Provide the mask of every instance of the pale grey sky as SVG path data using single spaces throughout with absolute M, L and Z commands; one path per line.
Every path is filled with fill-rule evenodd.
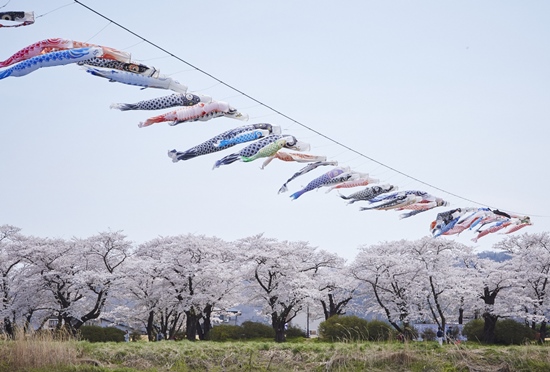
M 243 146 L 174 164 L 165 152 L 171 149 L 185 150 L 222 132 L 246 123 L 226 118 L 171 127 L 163 123 L 139 129 L 138 122 L 168 110 L 123 112 L 109 109 L 111 102 L 132 102 L 168 95 L 170 91 L 134 87 L 91 76 L 77 65 L 44 68 L 22 77 L 10 77 L 0 81 L 0 101 L 4 115 L 0 129 L 0 224 L 18 225 L 25 234 L 54 237 L 85 237 L 107 229 L 122 230 L 137 244 L 161 235 L 199 233 L 232 240 L 260 233 L 283 240 L 303 240 L 352 260 L 359 245 L 399 239 L 416 239 L 429 234 L 429 224 L 438 213 L 451 208 L 487 206 L 531 215 L 534 225 L 517 233 L 550 231 L 547 156 L 550 88 L 548 1 L 351 1 L 338 3 L 326 1 L 220 1 L 200 2 L 82 1 L 92 8 L 211 75 L 322 134 L 321 136 L 257 103 L 152 46 L 72 1 L 11 0 L 3 10 L 35 11 L 36 23 L 25 27 L 0 29 L 0 60 L 37 41 L 57 37 L 103 45 L 132 52 L 132 60 L 151 65 L 198 92 L 226 102 L 251 116 L 247 124 L 265 122 L 281 126 L 283 131 L 311 144 L 311 154 L 318 154 L 405 190 L 419 189 L 447 199 L 452 206 L 435 209 L 401 221 L 395 211 L 359 211 L 359 203 L 348 205 L 333 191 L 317 190 L 292 201 L 288 196 L 328 169 L 319 169 L 289 183 L 289 193 L 277 194 L 278 188 L 304 164 L 275 161 L 260 171 L 261 162 L 235 163 L 212 171 L 213 162 Z M 495 234 L 478 240 L 478 249 L 488 249 L 504 235 Z M 461 197 L 451 195 L 418 182 L 370 159 Z M 446 238 L 471 244 L 472 231 Z M 324 137 L 330 138 L 368 157 L 361 156 Z

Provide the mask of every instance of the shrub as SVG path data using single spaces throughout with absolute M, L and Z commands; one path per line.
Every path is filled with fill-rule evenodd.
M 495 327 L 495 343 L 504 345 L 517 344 L 521 344 L 528 340 L 535 340 L 535 331 L 522 323 L 509 319 L 504 319 L 502 320 L 498 320 Z M 462 333 L 470 340 L 477 341 L 483 341 L 484 320 L 478 319 L 470 322 L 465 325 Z
M 108 342 L 112 341 L 117 342 L 123 342 L 125 332 L 119 329 L 112 327 L 88 326 L 83 326 L 79 328 L 80 337 L 84 340 L 91 342 Z
M 248 339 L 259 338 L 269 338 L 271 339 L 275 337 L 275 332 L 273 328 L 269 325 L 258 322 L 246 321 L 241 324 L 242 332 L 243 336 Z
M 116 342 L 124 342 L 125 340 L 124 338 L 125 332 L 119 329 L 112 327 L 105 327 L 104 330 L 104 341 L 107 342 L 111 342 L 109 341 Z
M 333 316 L 328 319 L 320 323 L 319 327 L 320 337 L 330 341 L 350 341 L 367 340 L 369 336 L 368 326 L 368 322 L 364 319 L 354 316 Z
M 287 329 L 285 333 L 287 338 L 294 338 L 303 337 L 303 338 L 307 337 L 306 333 L 304 330 L 297 326 L 290 325 Z
M 102 342 L 104 337 L 104 332 L 102 327 L 96 326 L 82 326 L 79 330 L 80 336 L 82 339 L 91 342 Z
M 530 328 L 524 324 L 510 319 L 498 320 L 495 329 L 495 342 L 498 344 L 509 345 L 513 344 L 518 345 L 524 343 L 528 340 L 535 340 L 535 331 Z
M 244 339 L 255 339 L 264 338 L 273 339 L 275 336 L 275 332 L 272 327 L 266 324 L 257 322 L 245 321 L 240 326 L 230 325 L 226 325 L 224 324 L 213 327 L 210 332 L 210 339 L 214 341 L 220 341 Z
M 241 326 L 221 324 L 213 327 L 209 333 L 210 340 L 214 341 L 218 341 L 237 340 L 243 337 L 243 331 Z
M 382 321 L 376 320 L 372 320 L 367 323 L 368 340 L 373 341 L 385 341 L 389 340 L 392 332 L 392 328 L 386 323 Z
M 484 320 L 482 319 L 474 319 L 464 325 L 462 332 L 463 335 L 466 336 L 469 341 L 477 341 L 481 342 L 483 340 Z
M 426 328 L 421 334 L 422 339 L 425 341 L 435 341 L 437 336 L 435 331 L 434 330 L 430 328 Z

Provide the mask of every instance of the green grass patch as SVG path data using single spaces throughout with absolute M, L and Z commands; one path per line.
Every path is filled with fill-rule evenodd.
M 439 346 L 436 342 L 374 342 L 370 341 L 350 342 L 320 342 L 314 339 L 305 339 L 300 342 L 277 343 L 269 341 L 241 341 L 225 342 L 203 341 L 198 342 L 180 341 L 109 343 L 79 341 L 35 340 L 24 339 L 13 341 L 0 341 L 0 371 L 51 372 L 128 372 L 139 371 L 143 372 L 244 371 L 409 371 L 458 372 L 476 370 L 550 371 L 550 345 L 489 346 L 472 343 Z

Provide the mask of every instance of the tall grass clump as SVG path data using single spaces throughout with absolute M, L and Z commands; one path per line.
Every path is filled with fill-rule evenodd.
M 46 331 L 29 333 L 25 333 L 21 331 L 16 331 L 15 339 L 11 340 L 0 341 L 0 367 L 2 370 L 21 371 L 32 369 L 48 369 L 65 367 L 69 365 L 73 365 L 77 364 L 78 354 L 77 342 L 71 335 L 66 332 L 52 332 Z
M 368 340 L 369 336 L 368 326 L 368 322 L 364 319 L 354 316 L 333 316 L 328 319 L 320 323 L 319 328 L 320 337 L 325 340 L 332 341 L 361 341 Z

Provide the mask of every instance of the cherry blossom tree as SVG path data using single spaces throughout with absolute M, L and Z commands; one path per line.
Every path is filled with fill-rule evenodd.
M 120 304 L 109 312 L 114 318 L 135 326 L 137 328 L 141 326 L 145 328 L 149 341 L 155 341 L 155 313 L 160 320 L 160 313 L 167 314 L 172 306 L 168 305 L 171 296 L 167 292 L 163 273 L 160 265 L 160 260 L 154 240 L 138 246 L 133 255 L 129 257 L 122 269 L 121 287 L 124 289 L 116 294 Z M 173 333 L 180 330 L 180 324 L 165 323 L 164 329 L 158 330 L 165 333 L 169 332 L 169 324 Z
M 422 294 L 420 280 L 423 267 L 420 261 L 412 259 L 408 242 L 403 240 L 400 241 L 387 242 L 376 245 L 360 247 L 360 251 L 352 266 L 352 273 L 358 279 L 368 284 L 370 297 L 374 298 L 376 302 L 372 302 L 368 305 L 367 310 L 376 313 L 382 313 L 394 328 L 408 339 L 412 339 L 413 335 L 410 323 L 419 317 L 424 295 Z
M 408 331 L 410 321 L 432 321 L 444 329 L 449 318 L 457 315 L 460 323 L 465 307 L 473 311 L 480 307 L 485 321 L 484 342 L 494 342 L 494 328 L 498 318 L 504 316 L 517 316 L 518 312 L 514 305 L 518 298 L 518 281 L 521 275 L 516 267 L 509 262 L 500 263 L 487 259 L 476 258 L 472 248 L 449 240 L 428 237 L 415 241 L 395 241 L 362 248 L 353 266 L 354 276 L 370 285 L 371 295 L 377 302 L 370 305 L 370 310 L 383 313 L 395 329 L 408 337 L 412 336 Z M 483 299 L 482 307 L 475 302 Z
M 25 237 L 20 233 L 20 229 L 14 226 L 8 225 L 0 225 L 0 318 L 3 324 L 3 331 L 10 337 L 14 338 L 15 318 L 16 307 L 14 307 L 14 303 L 17 293 L 15 289 L 15 281 L 22 270 L 23 263 L 21 255 L 19 253 L 25 246 Z
M 460 284 L 463 280 L 462 275 L 464 271 L 462 262 L 472 254 L 472 248 L 450 240 L 426 237 L 415 241 L 411 241 L 406 244 L 412 259 L 419 262 L 421 268 L 418 279 L 420 285 L 419 289 L 425 301 L 420 307 L 427 309 L 430 319 L 442 329 L 446 329 L 447 319 L 458 315 L 465 303 L 465 299 L 469 298 L 468 293 Z
M 344 315 L 349 304 L 358 294 L 361 282 L 354 277 L 351 273 L 350 267 L 348 266 L 343 258 L 335 257 L 334 267 L 322 267 L 315 276 L 318 284 L 319 294 L 318 302 L 320 302 L 325 320 L 335 315 Z
M 483 342 L 488 343 L 494 343 L 495 339 L 495 327 L 498 319 L 502 317 L 517 316 L 521 305 L 514 294 L 514 290 L 520 289 L 519 278 L 521 274 L 516 266 L 509 260 L 501 262 L 497 262 L 490 259 L 470 259 L 464 271 L 464 278 L 468 278 L 471 289 L 482 302 L 482 316 L 484 323 Z
M 299 241 L 300 242 L 281 241 L 271 238 L 267 238 L 260 234 L 238 240 L 235 244 L 244 257 L 246 265 L 242 268 L 245 273 L 247 295 L 252 303 L 262 306 L 262 313 L 271 318 L 271 324 L 275 332 L 275 342 L 285 342 L 285 327 L 305 306 L 313 305 L 315 299 L 318 295 L 318 283 L 315 276 L 321 268 L 338 266 L 338 256 L 322 251 L 318 251 L 307 242 Z
M 159 314 L 161 320 L 171 317 L 173 325 L 185 315 L 185 330 L 187 339 L 192 340 L 198 335 L 200 339 L 206 339 L 212 326 L 211 315 L 215 308 L 223 309 L 234 306 L 238 301 L 241 290 L 240 270 L 241 266 L 230 244 L 218 238 L 201 235 L 188 234 L 176 236 L 158 238 L 147 244 L 149 250 L 155 250 L 158 261 L 157 266 L 161 273 L 164 289 L 171 300 L 171 307 L 166 306 Z M 174 329 L 168 332 L 171 338 L 174 334 Z
M 185 316 L 184 309 L 186 305 L 181 302 L 180 293 L 185 290 L 178 288 L 179 282 L 175 282 L 168 279 L 169 273 L 172 269 L 172 256 L 175 260 L 179 259 L 177 248 L 173 246 L 176 239 L 172 237 L 159 237 L 139 245 L 124 269 L 124 277 L 123 282 L 126 290 L 121 298 L 126 304 L 117 307 L 113 312 L 115 316 L 125 318 L 138 323 L 144 324 L 149 340 L 153 341 L 156 334 L 160 334 L 167 338 L 173 337 L 184 328 Z
M 78 240 L 85 263 L 80 274 L 85 281 L 85 285 L 88 291 L 87 296 L 89 303 L 94 305 L 88 311 L 84 311 L 83 315 L 79 317 L 72 323 L 76 330 L 84 323 L 89 320 L 98 318 L 104 308 L 113 288 L 121 283 L 119 273 L 120 269 L 128 257 L 133 246 L 120 231 L 115 232 L 103 232 L 83 240 Z
M 548 317 L 548 309 L 550 305 L 550 299 L 548 293 L 549 288 L 550 262 L 550 236 L 548 232 L 535 234 L 528 234 L 516 235 L 510 236 L 494 245 L 494 249 L 500 249 L 512 254 L 512 263 L 521 274 L 521 281 L 523 298 L 521 302 L 524 310 L 524 316 L 527 322 L 530 322 L 532 328 L 535 329 L 537 323 L 540 323 L 540 341 L 546 337 Z
M 37 328 L 41 329 L 52 316 L 52 309 L 55 305 L 52 300 L 47 291 L 42 287 L 39 275 L 34 275 L 33 267 L 26 263 L 15 279 L 14 286 L 16 294 L 13 302 L 14 314 L 17 320 L 17 326 L 21 328 L 25 333 Z
M 234 306 L 238 301 L 242 286 L 240 270 L 240 263 L 230 244 L 216 237 L 207 237 L 203 235 L 195 235 L 190 234 L 183 236 L 179 236 L 178 248 L 185 261 L 178 261 L 179 265 L 174 267 L 172 273 L 186 282 L 188 290 L 180 295 L 186 301 L 186 335 L 188 339 L 194 339 L 196 333 L 201 340 L 206 339 L 212 326 L 211 319 L 212 311 L 217 307 L 223 309 Z
M 26 261 L 32 264 L 35 275 L 39 275 L 42 287 L 47 289 L 57 305 L 53 310 L 57 314 L 59 327 L 63 325 L 75 333 L 86 321 L 98 318 L 103 310 L 109 297 L 112 287 L 116 285 L 119 278 L 117 272 L 128 256 L 131 244 L 121 232 L 104 232 L 86 239 L 73 239 L 69 241 L 58 239 L 41 239 L 35 243 L 32 250 L 25 257 Z

